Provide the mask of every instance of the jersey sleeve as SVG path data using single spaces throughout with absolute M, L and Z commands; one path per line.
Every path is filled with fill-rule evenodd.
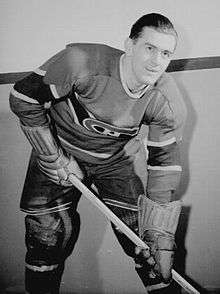
M 147 144 L 148 154 L 148 160 L 147 164 L 148 172 L 148 178 L 147 191 L 148 197 L 155 201 L 162 202 L 171 201 L 172 194 L 177 188 L 179 184 L 182 170 L 180 152 L 180 146 L 184 124 L 186 117 L 186 109 L 179 92 L 175 89 L 172 94 L 176 94 L 173 100 L 168 99 L 164 94 L 159 91 L 155 97 L 153 106 L 152 107 L 152 117 L 149 126 L 148 140 Z
M 74 53 L 73 51 L 66 48 L 55 55 L 38 68 L 21 80 L 15 83 L 10 93 L 10 98 L 9 98 L 11 110 L 18 116 L 23 125 L 34 126 L 41 126 L 48 123 L 47 116 L 47 110 L 51 103 L 55 102 L 56 100 L 64 97 L 70 93 L 76 76 L 74 69 L 78 70 L 77 66 L 74 67 L 74 60 L 72 60 Z

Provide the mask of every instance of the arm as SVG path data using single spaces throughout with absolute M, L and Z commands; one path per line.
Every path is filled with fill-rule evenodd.
M 181 135 L 183 124 L 184 118 L 180 118 L 180 120 L 178 123 L 174 122 L 170 124 L 166 121 L 166 117 L 157 124 L 153 124 L 149 126 L 149 134 L 147 146 L 148 150 L 148 160 L 147 164 L 148 172 L 148 178 L 147 193 L 148 197 L 154 201 L 161 203 L 167 203 L 172 200 L 172 196 L 175 192 L 178 187 L 180 181 L 182 170 L 180 156 L 180 151 Z M 165 113 L 171 111 L 164 109 Z M 169 106 L 165 107 L 169 109 Z
M 163 94 L 159 93 L 154 100 L 152 118 L 149 125 L 148 144 L 148 174 L 147 197 L 141 196 L 139 200 L 139 231 L 140 237 L 150 246 L 150 256 L 146 254 L 147 263 L 149 263 L 151 268 L 148 280 L 149 287 L 148 291 L 160 288 L 169 285 L 171 277 L 171 272 L 173 261 L 173 254 L 175 246 L 174 238 L 181 209 L 181 201 L 172 201 L 173 196 L 179 184 L 181 176 L 180 150 L 179 146 L 181 141 L 183 128 L 186 115 L 186 110 L 182 100 L 177 95 L 172 102 L 163 96 L 158 97 Z
M 70 185 L 67 181 L 68 175 L 70 173 L 74 173 L 80 178 L 82 178 L 82 173 L 73 157 L 68 157 L 62 149 L 52 129 L 48 114 L 48 108 L 55 100 L 68 94 L 67 90 L 65 91 L 68 87 L 56 85 L 52 83 L 46 83 L 44 79 L 45 75 L 47 75 L 47 70 L 62 57 L 64 57 L 63 51 L 60 52 L 41 67 L 26 77 L 15 84 L 10 94 L 10 105 L 11 109 L 19 118 L 22 130 L 34 149 L 38 156 L 38 161 L 40 169 L 53 181 L 58 184 Z M 57 94 L 59 90 L 60 95 Z M 61 73 L 57 73 L 58 76 Z

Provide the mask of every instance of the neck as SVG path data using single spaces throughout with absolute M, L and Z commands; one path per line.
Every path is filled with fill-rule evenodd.
M 140 83 L 135 79 L 133 73 L 132 75 L 132 70 L 131 61 L 128 56 L 124 55 L 122 59 L 122 69 L 125 82 L 127 86 L 131 92 L 136 93 L 144 89 L 147 85 L 142 83 Z

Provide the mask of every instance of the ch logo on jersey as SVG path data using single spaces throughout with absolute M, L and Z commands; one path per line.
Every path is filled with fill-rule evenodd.
M 122 128 L 114 126 L 111 125 L 92 118 L 85 118 L 87 119 L 83 119 L 83 123 L 84 127 L 91 131 L 95 131 L 95 132 L 103 135 L 115 137 L 119 138 L 128 137 L 132 137 L 138 134 L 139 129 L 138 127 L 132 128 Z

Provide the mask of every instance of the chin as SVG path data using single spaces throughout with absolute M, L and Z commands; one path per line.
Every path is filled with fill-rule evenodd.
M 153 76 L 148 76 L 150 75 L 146 76 L 145 77 L 145 84 L 148 85 L 153 85 L 157 82 L 161 75 Z
M 154 85 L 157 81 L 159 78 L 158 76 L 158 78 L 154 78 L 153 80 L 153 78 L 149 79 L 150 78 L 144 80 L 146 81 L 144 83 L 147 85 Z

